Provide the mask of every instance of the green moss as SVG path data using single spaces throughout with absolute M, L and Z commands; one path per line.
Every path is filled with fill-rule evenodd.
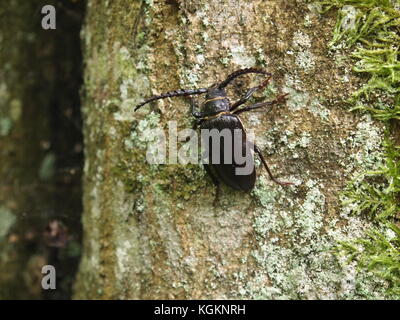
M 349 258 L 348 262 L 353 259 L 357 259 L 359 268 L 367 269 L 371 271 L 388 282 L 389 286 L 388 293 L 393 295 L 397 299 L 400 295 L 400 228 L 392 223 L 388 223 L 386 230 L 382 231 L 372 230 L 367 233 L 366 238 L 361 238 L 351 243 L 347 242 L 343 242 L 339 248 L 338 254 L 342 254 L 345 253 Z
M 385 147 L 386 148 L 385 161 L 378 170 L 364 172 L 363 174 L 348 185 L 344 194 L 347 200 L 343 203 L 346 205 L 349 204 L 354 205 L 353 212 L 360 214 L 365 213 L 377 220 L 385 221 L 389 218 L 395 218 L 400 211 L 400 205 L 397 199 L 400 192 L 400 148 L 393 145 L 392 141 L 386 140 Z
M 400 154 L 400 149 L 391 138 L 395 133 L 393 124 L 400 119 L 400 63 L 398 53 L 400 19 L 399 0 L 327 0 L 319 2 L 325 12 L 334 7 L 339 9 L 339 13 L 330 47 L 335 50 L 341 49 L 352 50 L 351 56 L 356 62 L 353 70 L 368 77 L 364 85 L 352 95 L 348 102 L 352 105 L 352 110 L 370 113 L 375 118 L 383 121 L 387 129 L 387 135 L 384 145 L 385 155 L 383 164 L 379 165 L 377 170 L 365 172 L 350 182 L 343 194 L 343 204 L 349 207 L 354 214 L 366 214 L 374 223 L 374 228 L 363 237 L 353 241 L 341 242 L 337 249 L 338 253 L 347 255 L 349 259 L 357 261 L 358 267 L 372 271 L 388 282 L 389 286 L 388 293 L 399 297 L 400 293 L 400 235 L 399 228 L 395 224 L 400 212 L 400 170 L 399 166 Z
M 335 27 L 333 39 L 329 45 L 333 48 L 353 48 L 354 44 L 358 43 L 358 48 L 352 52 L 352 55 L 357 61 L 353 71 L 369 75 L 369 80 L 361 89 L 354 93 L 353 102 L 362 97 L 369 98 L 369 94 L 382 92 L 394 95 L 395 101 L 391 106 L 386 106 L 387 108 L 396 109 L 398 119 L 399 107 L 399 95 L 400 90 L 398 86 L 400 79 L 400 62 L 398 58 L 398 45 L 400 38 L 398 32 L 400 25 L 400 12 L 394 8 L 395 1 L 362 0 L 364 1 L 337 0 L 335 1 L 321 1 L 329 8 L 334 5 L 340 8 L 338 20 Z

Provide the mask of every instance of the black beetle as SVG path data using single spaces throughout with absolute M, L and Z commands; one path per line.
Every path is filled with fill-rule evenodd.
M 283 185 L 291 185 L 294 183 L 278 181 L 274 178 L 259 148 L 253 143 L 250 144 L 246 137 L 246 133 L 238 114 L 249 111 L 273 105 L 285 100 L 286 94 L 281 95 L 273 101 L 256 103 L 252 105 L 239 109 L 256 91 L 265 88 L 272 76 L 271 74 L 261 69 L 251 68 L 245 68 L 232 73 L 223 81 L 208 88 L 203 88 L 191 90 L 178 90 L 169 92 L 151 97 L 135 107 L 135 111 L 144 105 L 155 100 L 171 97 L 197 95 L 206 93 L 206 100 L 202 112 L 198 112 L 195 104 L 192 99 L 192 115 L 197 119 L 197 123 L 201 129 L 216 129 L 220 131 L 227 129 L 232 133 L 231 136 L 234 136 L 233 131 L 239 129 L 242 133 L 241 140 L 238 145 L 233 140 L 233 146 L 239 145 L 243 151 L 250 146 L 259 156 L 271 179 L 278 184 Z M 206 170 L 210 175 L 215 185 L 218 186 L 220 179 L 229 186 L 235 189 L 245 191 L 251 191 L 254 187 L 256 178 L 256 174 L 253 157 L 246 158 L 250 163 L 252 169 L 250 174 L 238 175 L 236 169 L 243 166 L 233 160 L 232 163 L 224 163 L 224 142 L 222 138 L 219 145 L 219 154 L 221 161 L 214 165 L 210 160 L 203 164 Z M 248 90 L 243 98 L 233 104 L 230 103 L 226 93 L 225 88 L 231 81 L 237 77 L 249 73 L 254 73 L 266 75 L 267 79 L 259 85 Z M 212 140 L 209 140 L 210 150 L 212 150 Z M 212 152 L 210 152 L 209 159 L 212 159 Z

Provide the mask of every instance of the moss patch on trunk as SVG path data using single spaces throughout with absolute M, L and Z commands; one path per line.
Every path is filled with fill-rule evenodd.
M 347 256 L 349 261 L 356 260 L 359 267 L 372 271 L 388 282 L 388 297 L 400 298 L 400 230 L 398 226 L 400 215 L 400 149 L 399 145 L 400 137 L 399 133 L 400 105 L 400 63 L 398 53 L 400 37 L 400 0 L 328 0 L 318 2 L 322 7 L 322 11 L 326 12 L 334 8 L 338 8 L 338 16 L 336 25 L 333 31 L 333 38 L 330 44 L 331 49 L 348 51 L 355 62 L 354 71 L 367 79 L 365 83 L 354 93 L 348 101 L 354 111 L 369 113 L 375 118 L 381 120 L 386 127 L 385 152 L 384 162 L 379 165 L 377 170 L 367 171 L 362 174 L 349 183 L 343 194 L 343 204 L 352 206 L 352 211 L 356 214 L 363 214 L 374 222 L 375 227 L 362 238 L 358 238 L 353 241 L 340 243 L 337 249 L 338 254 Z

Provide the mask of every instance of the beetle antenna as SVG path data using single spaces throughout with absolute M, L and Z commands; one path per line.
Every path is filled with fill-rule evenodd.
M 164 93 L 159 95 L 154 96 L 149 98 L 135 107 L 135 111 L 136 111 L 141 107 L 146 104 L 159 99 L 162 99 L 170 97 L 182 96 L 186 96 L 202 94 L 207 92 L 207 89 L 203 88 L 199 89 L 187 90 L 181 90 L 181 89 Z
M 233 80 L 237 77 L 245 74 L 252 73 L 264 74 L 270 76 L 272 76 L 272 74 L 265 71 L 266 70 L 255 68 L 244 68 L 246 69 L 241 69 L 236 71 L 232 73 L 222 82 L 218 85 L 219 90 L 220 89 L 222 89 L 225 87 Z

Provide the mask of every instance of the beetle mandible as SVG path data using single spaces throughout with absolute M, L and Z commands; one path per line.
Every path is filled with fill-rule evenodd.
M 248 141 L 244 127 L 238 115 L 241 113 L 258 109 L 276 104 L 285 100 L 287 94 L 282 94 L 272 101 L 266 102 L 261 102 L 241 108 L 238 108 L 249 100 L 255 92 L 266 87 L 272 76 L 273 75 L 262 69 L 254 68 L 244 68 L 236 71 L 230 74 L 225 80 L 210 87 L 190 90 L 175 90 L 151 97 L 136 106 L 135 111 L 147 103 L 160 99 L 171 97 L 206 94 L 205 99 L 206 99 L 201 112 L 197 110 L 196 104 L 192 101 L 192 114 L 197 120 L 197 124 L 202 129 L 216 129 L 220 131 L 227 129 L 231 132 L 232 139 L 234 139 L 234 130 L 240 130 L 242 134 L 239 147 L 243 150 L 250 147 L 258 154 L 272 181 L 280 185 L 291 185 L 294 183 L 278 181 L 272 174 L 260 150 L 255 144 Z M 253 156 L 245 159 L 250 162 L 245 165 L 250 165 L 252 169 L 249 174 L 237 174 L 237 169 L 245 164 L 239 164 L 234 160 L 230 163 L 225 163 L 223 160 L 216 164 L 209 160 L 212 156 L 211 151 L 209 155 L 208 163 L 203 163 L 205 169 L 210 176 L 214 184 L 218 187 L 220 181 L 237 190 L 245 191 L 249 191 L 253 189 L 256 181 L 256 173 Z M 231 105 L 224 88 L 233 80 L 239 76 L 250 73 L 262 74 L 268 77 L 260 85 L 250 88 L 241 99 Z M 224 143 L 221 138 L 219 146 L 220 159 L 224 159 Z M 213 150 L 213 141 L 209 140 L 210 150 Z M 234 140 L 232 146 L 238 145 Z

